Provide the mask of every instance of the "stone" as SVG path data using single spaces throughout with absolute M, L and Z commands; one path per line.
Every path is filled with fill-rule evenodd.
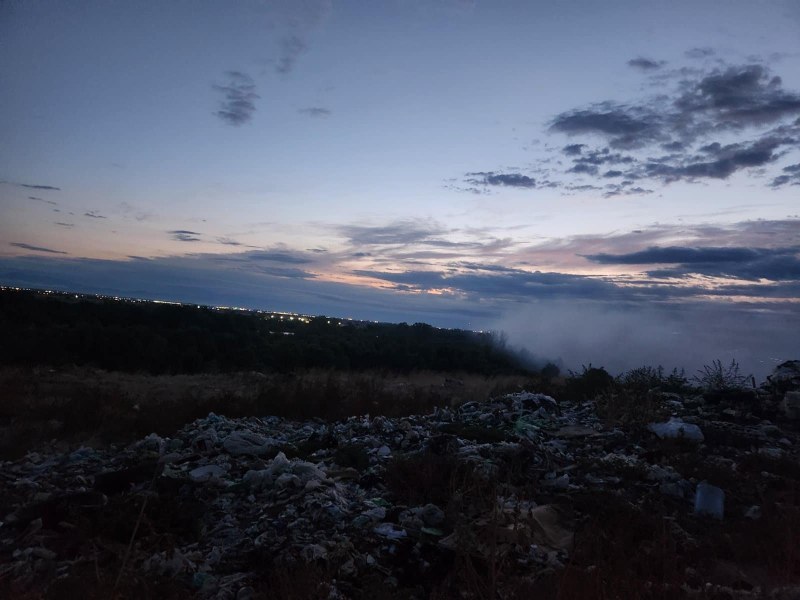
M 783 414 L 786 418 L 795 421 L 800 419 L 800 391 L 787 391 L 784 395 L 780 407 Z
M 427 527 L 438 527 L 444 523 L 445 519 L 445 514 L 443 510 L 434 504 L 428 503 L 419 511 L 419 516 Z

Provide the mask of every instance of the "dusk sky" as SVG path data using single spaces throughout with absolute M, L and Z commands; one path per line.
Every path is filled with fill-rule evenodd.
M 781 359 L 800 358 L 800 5 L 797 0 L 583 1 L 333 0 L 238 1 L 4 0 L 0 13 L 0 284 L 109 294 L 502 331 L 538 356 L 625 368 L 653 360 L 688 367 L 734 356 L 755 373 Z

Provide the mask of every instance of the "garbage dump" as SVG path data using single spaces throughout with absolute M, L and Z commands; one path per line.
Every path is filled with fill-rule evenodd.
M 779 389 L 768 383 L 750 404 L 665 395 L 661 407 L 672 415 L 631 424 L 599 415 L 595 404 L 522 392 L 403 418 L 361 415 L 336 422 L 287 420 L 266 415 L 232 419 L 213 412 L 166 437 L 153 434 L 125 447 L 79 448 L 65 453 L 52 446 L 0 464 L 0 595 L 7 597 L 68 597 L 91 585 L 99 597 L 187 597 L 233 599 L 291 597 L 357 598 L 384 597 L 518 597 L 525 592 L 551 598 L 575 585 L 572 597 L 602 597 L 615 584 L 635 597 L 716 598 L 800 598 L 800 567 L 796 553 L 800 476 L 797 423 L 780 408 L 784 397 L 800 383 L 787 366 L 778 370 Z

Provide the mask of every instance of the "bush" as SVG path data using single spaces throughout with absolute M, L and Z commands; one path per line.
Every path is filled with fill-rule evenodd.
M 591 400 L 614 386 L 614 378 L 603 368 L 595 368 L 590 364 L 588 368 L 586 366 L 582 366 L 583 371 L 579 374 L 569 370 L 569 376 L 566 381 L 566 394 L 573 399 L 580 400 Z
M 751 377 L 750 375 L 741 375 L 739 370 L 740 368 L 736 360 L 732 360 L 728 367 L 724 367 L 720 359 L 713 361 L 711 365 L 705 365 L 693 379 L 706 391 L 724 391 L 742 389 Z
M 689 387 L 684 370 L 673 369 L 670 374 L 665 376 L 663 367 L 660 365 L 656 368 L 645 366 L 630 370 L 617 377 L 616 383 L 627 390 L 643 394 L 651 390 L 657 389 L 664 392 L 677 393 L 685 393 Z

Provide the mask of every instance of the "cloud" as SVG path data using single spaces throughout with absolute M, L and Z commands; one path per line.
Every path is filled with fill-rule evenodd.
M 549 123 L 550 134 L 562 133 L 582 140 L 561 147 L 560 152 L 571 160 L 561 171 L 551 159 L 542 160 L 533 171 L 539 173 L 537 187 L 551 187 L 571 191 L 577 190 L 574 181 L 564 177 L 577 174 L 599 179 L 622 176 L 629 183 L 625 186 L 613 185 L 599 188 L 606 196 L 632 193 L 636 189 L 652 191 L 633 183 L 645 179 L 667 184 L 678 181 L 696 182 L 706 179 L 725 179 L 745 169 L 761 168 L 759 172 L 751 171 L 751 176 L 768 178 L 768 185 L 773 188 L 800 182 L 800 177 L 790 164 L 779 175 L 767 169 L 780 158 L 800 150 L 800 93 L 785 89 L 782 80 L 762 64 L 718 65 L 710 70 L 680 69 L 657 76 L 672 86 L 666 93 L 636 101 L 624 102 L 603 101 L 559 113 Z M 645 65 L 650 59 L 635 59 L 629 62 L 641 70 L 650 70 Z M 618 165 L 613 170 L 596 168 L 603 164 Z M 472 178 L 467 183 L 488 183 Z
M 524 188 L 536 188 L 536 181 L 532 178 L 528 176 L 516 173 L 477 172 L 466 173 L 467 178 L 466 182 L 474 185 L 511 187 Z
M 277 277 L 291 279 L 312 279 L 317 277 L 317 275 L 297 268 L 275 267 L 262 267 L 258 270 L 265 274 Z
M 56 206 L 58 203 L 54 201 L 45 199 L 38 197 L 32 196 L 28 196 L 28 199 L 31 200 L 41 202 L 52 205 Z
M 713 277 L 734 278 L 749 280 L 800 281 L 800 246 L 793 245 L 769 248 L 741 246 L 714 247 L 710 246 L 691 247 L 681 246 L 649 247 L 643 250 L 620 254 L 601 253 L 583 256 L 594 263 L 608 265 L 647 265 L 670 264 L 677 266 L 668 269 L 648 270 L 646 275 L 657 278 L 677 278 L 695 274 Z
M 587 255 L 586 258 L 600 264 L 631 264 L 682 263 L 686 264 L 699 263 L 740 262 L 752 260 L 766 253 L 785 253 L 786 250 L 773 250 L 746 248 L 706 247 L 695 248 L 671 246 L 669 247 L 651 247 L 645 250 L 621 255 L 601 254 Z
M 580 155 L 582 151 L 582 149 L 586 147 L 586 144 L 571 144 L 563 147 L 562 150 L 563 153 L 569 156 L 573 156 Z
M 311 117 L 320 118 L 325 118 L 329 117 L 333 113 L 328 109 L 320 107 L 308 107 L 306 108 L 298 109 L 298 113 L 304 114 Z
M 787 166 L 782 169 L 783 175 L 780 175 L 774 178 L 770 185 L 773 187 L 779 187 L 787 184 L 794 185 L 800 185 L 800 163 Z
M 256 109 L 255 101 L 261 97 L 256 93 L 256 87 L 252 78 L 247 74 L 237 71 L 228 71 L 226 75 L 229 82 L 225 85 L 213 84 L 212 89 L 223 94 L 220 110 L 213 113 L 229 125 L 238 126 L 245 124 L 251 120 Z
M 800 115 L 800 95 L 783 90 L 781 78 L 771 74 L 767 68 L 761 65 L 755 64 L 729 67 L 723 71 L 716 70 L 695 83 L 674 103 L 685 114 L 702 113 L 714 120 L 716 125 L 738 128 L 747 125 L 755 125 L 773 122 L 785 116 Z
M 123 213 L 125 219 L 131 216 L 136 220 L 140 222 L 149 220 L 155 215 L 151 212 L 142 210 L 135 206 L 127 202 L 123 201 L 118 206 L 119 210 Z
M 216 239 L 218 243 L 225 245 L 236 246 L 243 246 L 243 244 L 233 239 L 226 237 L 217 237 Z
M 654 60 L 642 57 L 639 57 L 634 59 L 629 60 L 627 64 L 632 67 L 638 69 L 645 71 L 650 71 L 659 69 L 667 63 L 664 61 L 654 61 Z
M 59 258 L 40 256 L 0 257 L 0 280 L 9 285 L 115 295 L 221 306 L 232 306 L 397 322 L 426 322 L 445 327 L 466 327 L 471 320 L 478 327 L 489 320 L 496 309 L 485 306 L 478 306 L 457 298 L 401 293 L 373 287 L 322 280 L 310 273 L 273 266 L 258 265 L 245 259 L 233 262 L 240 268 L 231 268 L 230 261 L 221 261 L 217 255 L 193 254 L 188 256 L 145 259 L 110 260 Z
M 591 277 L 552 272 L 534 272 L 511 268 L 485 269 L 468 268 L 464 271 L 450 272 L 427 270 L 413 270 L 398 272 L 367 270 L 353 270 L 356 275 L 377 279 L 404 286 L 404 288 L 420 291 L 434 291 L 447 290 L 455 294 L 465 294 L 476 300 L 483 298 L 511 300 L 536 299 L 558 297 L 578 297 L 611 298 L 619 295 L 617 288 L 612 284 Z
M 30 189 L 48 191 L 60 191 L 61 188 L 49 185 L 35 184 L 21 183 L 3 180 L 0 183 L 0 184 L 4 184 Z
M 283 75 L 287 75 L 292 71 L 299 56 L 306 51 L 307 47 L 305 41 L 298 36 L 293 34 L 282 39 L 281 44 L 281 50 L 279 58 L 275 68 L 277 72 Z
M 31 245 L 26 243 L 12 242 L 8 245 L 12 246 L 27 250 L 52 254 L 69 254 L 66 252 L 62 251 L 39 246 Z
M 594 134 L 609 138 L 611 147 L 620 148 L 636 148 L 663 137 L 661 119 L 657 113 L 644 106 L 629 106 L 605 102 L 586 109 L 578 109 L 562 113 L 554 118 L 550 125 L 551 130 L 571 135 L 586 134 Z
M 711 48 L 707 47 L 701 47 L 688 50 L 684 53 L 687 58 L 694 59 L 701 59 L 710 57 L 716 55 L 715 51 Z
M 195 232 L 188 230 L 171 230 L 166 233 L 170 234 L 173 240 L 184 242 L 191 242 L 202 241 L 198 236 L 202 235 L 201 233 Z
M 274 69 L 279 75 L 287 76 L 294 70 L 300 57 L 308 51 L 312 35 L 317 28 L 325 22 L 333 10 L 333 0 L 271 0 L 266 4 L 269 12 L 273 13 L 283 32 L 278 39 L 278 55 L 274 63 Z
M 242 258 L 250 262 L 277 262 L 291 264 L 308 264 L 314 261 L 302 253 L 290 250 L 280 249 L 268 250 L 252 251 L 245 254 Z
M 55 222 L 56 225 L 68 228 L 70 228 L 74 227 L 74 224 L 70 223 L 60 222 Z
M 571 168 L 567 172 L 579 174 L 582 173 L 593 175 L 597 174 L 598 168 L 594 165 L 578 162 Z
M 387 225 L 378 226 L 362 225 L 343 225 L 336 228 L 339 234 L 343 236 L 352 244 L 357 246 L 370 245 L 405 245 L 429 241 L 436 236 L 440 236 L 447 231 L 435 224 L 423 221 L 406 220 L 393 222 Z
M 84 213 L 84 216 L 96 219 L 106 219 L 107 217 L 100 214 L 96 211 L 89 211 Z
M 740 169 L 763 166 L 772 162 L 777 158 L 775 151 L 783 144 L 782 140 L 767 138 L 747 146 L 740 144 L 733 144 L 723 147 L 716 145 L 709 153 L 715 156 L 715 160 L 691 162 L 676 165 L 674 157 L 666 157 L 660 161 L 656 160 L 645 165 L 646 176 L 661 178 L 667 182 L 682 179 L 708 178 L 725 179 Z

